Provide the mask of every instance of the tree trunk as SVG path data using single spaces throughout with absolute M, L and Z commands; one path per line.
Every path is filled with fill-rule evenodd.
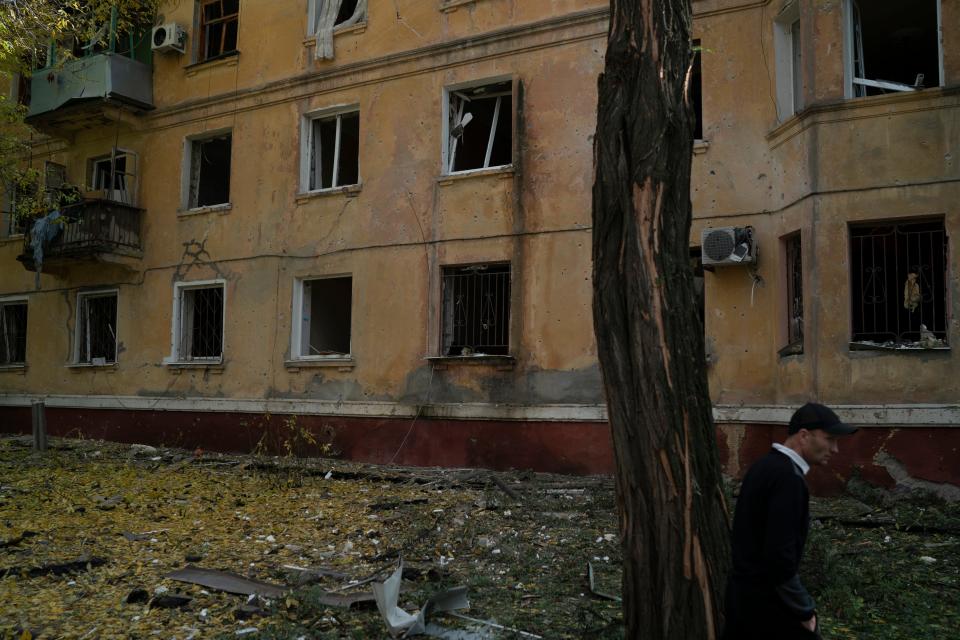
M 616 459 L 616 483 L 624 561 L 623 592 L 627 638 L 692 640 L 717 638 L 722 624 L 721 604 L 729 553 L 729 527 L 707 386 L 702 330 L 697 319 L 688 243 L 691 211 L 690 192 L 693 122 L 686 90 L 692 56 L 690 33 L 692 19 L 689 0 L 612 0 L 605 70 L 599 80 L 598 120 L 594 145 L 593 232 L 594 322 Z

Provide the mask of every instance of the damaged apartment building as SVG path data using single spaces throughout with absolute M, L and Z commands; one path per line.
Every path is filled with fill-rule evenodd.
M 610 7 L 603 1 L 509 0 L 198 0 L 168 4 L 137 33 L 114 33 L 64 60 L 65 43 L 53 43 L 33 75 L 10 84 L 38 133 L 24 162 L 43 176 L 34 190 L 80 193 L 45 230 L 14 216 L 19 186 L 6 189 L 0 255 L 0 422 L 6 431 L 29 431 L 32 401 L 44 400 L 50 433 L 216 449 L 251 450 L 268 434 L 279 442 L 303 426 L 345 458 L 375 462 L 606 473 L 614 467 L 591 317 L 591 198 L 597 79 L 602 70 Z M 812 398 L 831 405 L 861 428 L 817 482 L 830 491 L 855 475 L 875 484 L 953 490 L 960 484 L 960 336 L 957 238 L 960 226 L 960 4 L 951 0 L 693 0 L 696 60 L 690 88 L 698 119 L 693 159 L 691 257 L 699 286 L 711 392 L 724 468 L 734 476 L 781 435 L 794 407 Z M 30 244 L 39 233 L 47 237 L 41 257 Z

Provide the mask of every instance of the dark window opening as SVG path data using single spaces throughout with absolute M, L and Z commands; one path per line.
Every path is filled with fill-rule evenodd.
M 106 295 L 86 295 L 79 298 L 78 311 L 79 317 L 77 337 L 78 341 L 77 362 L 91 364 L 103 364 L 116 362 L 117 328 L 117 297 L 114 293 Z
M 348 21 L 355 13 L 357 5 L 357 0 L 342 0 L 340 6 L 337 16 L 334 23 L 335 26 Z
M 349 355 L 351 349 L 352 277 L 335 277 L 307 281 L 303 282 L 301 344 L 300 353 L 301 357 Z
M 896 223 L 879 223 L 850 226 L 851 252 L 852 341 L 874 343 L 886 346 L 907 343 L 919 343 L 923 346 L 938 346 L 935 341 L 947 338 L 947 240 L 943 219 Z
M 231 153 L 231 135 L 221 137 L 192 141 L 190 195 L 189 207 L 194 208 L 229 203 Z
M 509 81 L 467 89 L 449 91 L 450 100 L 449 107 L 448 172 L 455 172 L 508 165 L 512 163 L 512 84 Z
M 183 289 L 181 294 L 180 325 L 180 345 L 179 354 L 184 360 L 205 359 L 220 359 L 223 351 L 223 286 Z
M 890 0 L 873 0 L 866 2 L 850 1 L 852 9 L 854 96 L 865 96 L 941 85 L 940 72 L 939 33 L 937 15 L 937 0 L 917 0 L 913 2 Z
M 200 46 L 199 57 L 201 61 L 209 60 L 236 52 L 237 44 L 239 0 L 202 0 L 200 11 Z
M 702 49 L 700 40 L 694 40 L 692 44 L 694 49 L 689 88 L 690 98 L 695 120 L 694 131 L 694 140 L 703 140 L 703 118 L 702 95 L 702 72 L 701 67 Z
M 801 235 L 797 232 L 785 238 L 784 245 L 786 265 L 787 321 L 787 342 L 793 354 L 802 353 L 803 339 L 803 303 Z
M 315 190 L 359 184 L 359 112 L 350 112 L 326 118 L 315 118 L 311 124 L 310 171 L 309 190 Z
M 26 302 L 0 304 L 0 365 L 11 365 L 24 364 L 26 360 L 27 306 Z
M 33 223 L 33 219 L 27 215 L 17 215 L 19 207 L 23 212 L 23 207 L 31 208 L 31 202 L 38 197 L 38 184 L 33 180 L 24 181 L 13 179 L 4 184 L 2 203 L 3 215 L 3 224 L 0 232 L 7 236 L 24 235 Z
M 705 334 L 705 272 L 702 260 L 702 247 L 690 247 L 690 264 L 693 275 L 693 283 L 695 299 L 695 306 L 698 320 L 701 330 L 701 334 Z
M 444 267 L 442 272 L 443 310 L 442 354 L 446 356 L 498 355 L 509 355 L 510 289 L 510 264 L 484 264 L 458 267 Z

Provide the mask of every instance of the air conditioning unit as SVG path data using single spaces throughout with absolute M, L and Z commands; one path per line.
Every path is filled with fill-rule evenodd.
M 712 229 L 708 228 L 703 230 L 701 236 L 701 259 L 704 266 L 711 265 L 718 266 L 741 265 L 753 264 L 757 261 L 758 249 L 753 233 L 753 227 L 721 227 Z
M 166 23 L 153 28 L 152 33 L 152 50 L 158 52 L 174 51 L 183 54 L 186 37 L 186 32 L 182 27 L 175 23 Z

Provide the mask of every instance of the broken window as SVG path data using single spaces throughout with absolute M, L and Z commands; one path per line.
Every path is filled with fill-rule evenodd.
M 351 352 L 352 276 L 342 276 L 299 281 L 300 290 L 299 295 L 300 318 L 299 333 L 295 332 L 295 348 L 294 357 L 300 358 L 323 357 L 339 357 L 348 356 Z
M 848 96 L 857 97 L 900 91 L 909 91 L 941 85 L 941 55 L 939 31 L 939 0 L 917 0 L 910 2 L 895 0 L 847 0 L 848 32 L 848 61 L 849 69 Z
M 231 134 L 202 139 L 190 140 L 189 192 L 188 209 L 229 203 L 231 156 Z
M 239 0 L 202 0 L 200 4 L 200 37 L 198 59 L 204 61 L 235 53 L 237 48 Z
M 510 294 L 511 285 L 509 264 L 481 264 L 465 266 L 444 267 L 442 271 L 442 356 L 507 355 L 509 351 Z
M 88 161 L 89 190 L 99 192 L 99 197 L 135 206 L 136 158 L 135 154 L 114 149 L 111 154 L 93 158 Z
M 879 346 L 894 346 L 912 343 L 922 346 L 941 346 L 937 341 L 945 341 L 947 334 L 947 240 L 943 219 L 860 224 L 850 226 L 851 251 L 852 341 Z
M 702 70 L 701 66 L 702 52 L 701 40 L 694 40 L 692 44 L 693 48 L 693 58 L 691 70 L 690 87 L 690 99 L 695 119 L 694 140 L 703 140 L 703 118 L 702 95 Z
M 177 292 L 177 323 L 175 359 L 182 361 L 219 361 L 223 355 L 224 309 L 224 288 L 222 283 L 211 285 L 178 285 Z
M 359 184 L 359 111 L 352 111 L 309 119 L 307 150 L 309 167 L 307 187 L 311 191 Z
M 333 46 L 333 33 L 335 29 L 342 28 L 365 22 L 367 17 L 367 0 L 308 0 L 308 22 L 309 32 L 316 37 L 315 55 L 316 59 L 333 59 L 334 55 Z
M 787 341 L 787 347 L 781 351 L 781 355 L 799 354 L 803 352 L 803 302 L 801 236 L 800 231 L 786 237 L 783 242 L 785 259 L 787 307 L 787 325 L 786 329 Z
M 117 353 L 117 295 L 114 291 L 107 293 L 78 293 L 77 306 L 76 346 L 74 362 L 84 364 L 102 365 L 115 362 Z
M 23 210 L 25 208 L 31 212 L 39 194 L 38 183 L 34 180 L 25 178 L 27 172 L 18 172 L 3 184 L 2 203 L 2 228 L 0 228 L 0 235 L 7 237 L 23 235 L 27 232 L 33 221 Z M 17 216 L 18 208 L 23 215 Z
M 799 2 L 792 2 L 786 6 L 774 20 L 774 37 L 777 89 L 777 105 L 779 121 L 782 121 L 803 109 L 803 84 L 802 61 L 803 52 L 801 36 Z
M 21 365 L 25 363 L 27 327 L 27 302 L 23 300 L 0 301 L 0 365 Z
M 506 81 L 467 88 L 448 90 L 448 111 L 446 159 L 446 172 L 450 173 L 510 165 L 512 161 L 512 116 L 513 110 L 511 81 Z
M 702 247 L 691 247 L 689 251 L 689 256 L 690 264 L 693 275 L 693 284 L 696 308 L 698 323 L 701 329 L 701 335 L 705 335 L 705 271 L 702 259 Z

